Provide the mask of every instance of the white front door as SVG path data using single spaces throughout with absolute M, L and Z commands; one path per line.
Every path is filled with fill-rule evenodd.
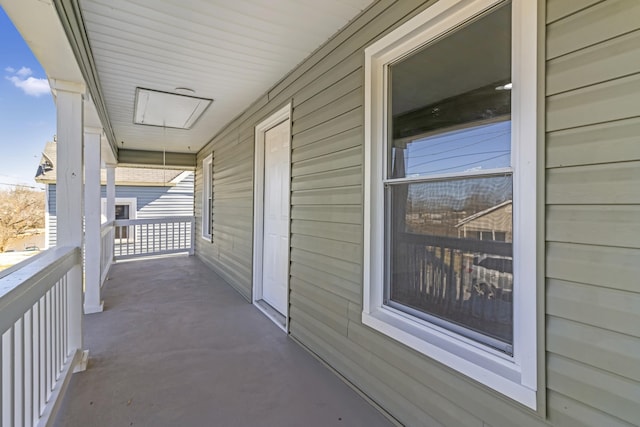
M 262 299 L 283 315 L 287 315 L 287 293 L 289 258 L 288 236 L 289 212 L 289 183 L 290 179 L 289 162 L 290 138 L 290 122 L 287 120 L 264 132 L 264 211 L 262 279 Z

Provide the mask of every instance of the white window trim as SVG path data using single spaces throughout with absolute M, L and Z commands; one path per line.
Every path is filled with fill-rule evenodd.
M 137 198 L 114 198 L 114 207 L 117 205 L 129 205 L 130 209 L 129 212 L 130 220 L 137 218 Z M 107 211 L 106 213 L 107 200 L 105 197 L 101 197 L 101 224 L 107 223 Z
M 537 192 L 530 190 L 536 186 L 537 157 L 537 2 L 526 0 L 512 0 L 512 155 L 514 199 L 514 282 L 518 285 L 514 290 L 514 355 L 511 357 L 447 330 L 391 308 L 383 304 L 384 279 L 384 203 L 382 182 L 385 160 L 384 139 L 387 135 L 386 110 L 386 65 L 471 18 L 504 1 L 502 0 L 441 0 L 384 37 L 365 49 L 365 75 L 364 252 L 363 274 L 364 286 L 362 321 L 367 325 L 532 409 L 537 410 L 537 321 L 536 314 L 537 254 L 536 250 Z
M 211 243 L 212 238 L 211 221 L 211 207 L 208 202 L 212 189 L 212 168 L 213 153 L 211 153 L 202 161 L 203 178 L 202 201 L 202 212 L 201 237 Z
M 129 205 L 129 220 L 133 220 L 137 218 L 137 198 L 117 198 L 117 196 L 114 200 L 114 208 L 118 205 Z M 105 197 L 101 197 L 101 224 L 107 223 L 107 200 Z M 135 232 L 135 226 L 131 231 L 131 235 L 126 239 L 115 239 L 115 243 L 132 243 L 136 241 Z

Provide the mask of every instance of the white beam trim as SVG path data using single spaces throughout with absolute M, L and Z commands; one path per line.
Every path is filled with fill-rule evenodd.
M 102 137 L 103 133 L 103 129 L 98 127 L 84 126 L 85 140 L 85 144 L 87 143 L 86 136 L 88 134 L 97 135 L 101 137 Z
M 84 95 L 86 91 L 86 85 L 82 82 L 77 82 L 69 81 L 58 79 L 49 79 L 49 84 L 51 89 L 56 93 L 59 91 L 75 93 Z
M 57 246 L 71 246 L 81 248 L 83 244 L 83 99 L 81 92 L 64 90 L 58 85 L 56 97 L 57 123 L 57 160 L 58 164 L 56 170 L 57 181 L 56 190 L 57 202 Z M 69 272 L 67 284 L 67 303 L 69 315 L 68 345 L 72 352 L 83 348 L 83 329 L 82 325 L 83 315 L 82 266 L 80 264 L 73 267 Z
M 99 313 L 103 311 L 103 303 L 101 299 L 101 215 L 101 146 L 102 128 L 85 128 L 84 138 L 85 174 L 85 247 L 85 291 L 84 310 L 85 314 Z
M 115 186 L 115 172 L 116 166 L 111 164 L 106 164 L 106 176 L 107 180 L 106 185 L 106 219 L 108 223 L 115 220 L 115 193 L 116 195 Z

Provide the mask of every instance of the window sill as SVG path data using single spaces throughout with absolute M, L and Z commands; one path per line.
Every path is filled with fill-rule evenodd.
M 536 390 L 530 388 L 521 383 L 521 368 L 515 364 L 512 358 L 486 348 L 479 348 L 478 344 L 422 320 L 413 318 L 389 307 L 383 306 L 369 312 L 362 311 L 362 323 L 378 331 L 440 363 L 451 368 L 488 387 L 499 392 L 531 409 L 536 410 Z

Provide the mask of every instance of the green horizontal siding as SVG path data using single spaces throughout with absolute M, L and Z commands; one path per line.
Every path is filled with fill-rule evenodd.
M 606 163 L 614 163 L 640 159 L 640 118 L 635 117 L 606 123 L 584 126 L 567 130 L 547 133 L 547 167 L 551 168 L 567 166 L 575 166 Z
M 638 246 L 637 238 L 640 233 L 640 223 L 637 219 L 640 215 L 640 206 L 634 205 L 551 205 L 547 210 L 547 240 L 555 239 L 557 241 L 571 243 L 634 248 Z
M 569 1 L 550 0 L 548 4 L 547 61 L 547 104 L 546 249 L 547 373 L 549 422 L 559 426 L 636 426 L 640 418 L 640 291 L 637 284 L 640 271 L 640 109 L 640 2 L 631 0 Z
M 638 307 L 640 303 L 640 294 L 634 289 L 630 291 L 619 290 L 573 282 L 569 282 L 550 278 L 547 283 L 547 315 L 570 320 L 584 324 L 640 338 L 640 311 Z
M 578 0 L 566 0 L 564 10 L 567 15 L 547 26 L 547 59 L 552 59 L 623 35 L 632 31 L 638 30 L 638 25 L 640 14 L 640 2 L 633 0 L 607 0 L 596 3 L 592 1 Z M 591 7 L 581 8 L 591 3 Z M 556 0 L 550 3 L 560 3 Z M 550 13 L 554 13 L 553 8 Z
M 640 181 L 640 113 L 637 95 L 640 83 L 637 40 L 640 23 L 638 2 L 629 0 L 547 0 L 546 162 L 546 332 L 547 349 L 541 349 L 540 358 L 546 355 L 548 388 L 539 393 L 547 409 L 546 418 L 361 324 L 362 298 L 363 214 L 364 73 L 362 49 L 433 3 L 384 0 L 375 3 L 291 72 L 213 138 L 198 155 L 198 162 L 214 150 L 214 242 L 197 239 L 197 254 L 249 299 L 251 291 L 253 204 L 253 140 L 256 125 L 286 103 L 292 102 L 290 297 L 290 334 L 406 426 L 626 426 L 640 418 L 632 400 L 637 399 L 639 296 L 637 286 L 640 233 Z M 201 184 L 196 178 L 196 212 L 199 217 Z

